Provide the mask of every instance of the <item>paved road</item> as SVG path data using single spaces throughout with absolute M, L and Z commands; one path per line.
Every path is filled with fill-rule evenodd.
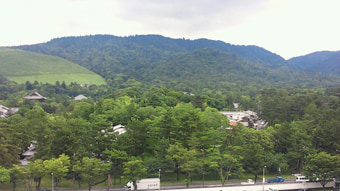
M 248 185 L 243 185 L 239 182 L 234 182 L 228 183 L 223 187 L 222 187 L 221 183 L 205 183 L 204 188 L 202 184 L 191 184 L 189 187 L 189 189 L 200 189 L 204 190 L 208 188 L 212 189 L 215 188 L 214 191 L 216 188 L 232 187 L 236 187 L 234 188 L 240 189 L 240 187 L 246 187 L 244 188 L 251 186 L 257 186 L 262 188 L 262 181 L 259 182 L 259 181 L 254 184 Z M 180 190 L 187 189 L 187 188 L 184 184 L 181 184 L 177 185 L 165 185 L 161 186 L 161 190 Z M 283 184 L 296 183 L 295 180 L 296 179 L 286 179 L 284 183 L 280 183 Z M 124 191 L 124 188 L 122 187 L 118 188 L 110 188 L 110 191 Z M 92 191 L 107 191 L 107 188 L 92 188 Z M 74 191 L 88 191 L 88 189 L 86 188 L 83 188 L 79 189 L 75 189 Z M 72 189 L 59 189 L 56 191 L 72 191 L 74 190 Z M 265 185 L 274 185 L 270 183 L 269 183 L 265 183 Z

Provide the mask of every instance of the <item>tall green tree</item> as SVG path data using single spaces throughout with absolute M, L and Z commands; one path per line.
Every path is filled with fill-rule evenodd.
M 113 150 L 106 150 L 103 152 L 104 158 L 109 160 L 111 163 L 111 169 L 110 174 L 114 175 L 114 180 L 116 180 L 118 178 L 120 178 L 123 172 L 123 163 L 127 161 L 128 160 L 128 156 L 126 152 L 125 151 L 121 151 L 116 149 L 111 149 Z
M 254 175 L 255 182 L 259 174 L 261 174 L 263 168 L 266 164 L 265 165 L 265 160 L 267 153 L 269 153 L 273 152 L 273 146 L 272 139 L 271 135 L 267 132 L 262 130 L 260 131 L 252 129 L 245 129 L 244 134 L 245 140 L 245 144 L 242 145 L 243 160 L 242 161 L 245 171 Z
M 10 175 L 10 181 L 12 184 L 13 191 L 15 191 L 17 186 L 20 182 L 24 182 L 26 177 L 25 176 L 26 172 L 27 174 L 27 168 L 19 165 L 14 164 L 11 168 Z
M 189 140 L 188 138 L 192 136 L 195 132 L 200 130 L 199 127 L 199 119 L 200 121 L 199 113 L 200 109 L 194 108 L 191 103 L 185 104 L 187 103 L 185 103 L 176 106 L 173 111 L 174 117 L 178 123 L 177 122 L 175 127 L 174 125 L 171 129 L 170 135 L 172 139 L 171 142 L 178 142 L 182 143 L 183 146 L 187 148 L 189 147 Z
M 31 173 L 28 167 L 29 166 L 14 165 L 13 166 L 11 169 L 11 182 L 13 185 L 13 190 L 15 190 L 18 183 L 21 182 L 24 186 L 26 190 L 32 190 L 34 182 L 33 173 Z
M 67 173 L 69 170 L 70 164 L 70 160 L 69 156 L 62 154 L 57 158 L 53 158 L 49 160 L 45 160 L 43 163 L 45 170 L 46 175 L 52 175 L 55 181 L 54 182 L 56 187 L 58 187 L 63 177 L 65 177 Z M 52 174 L 53 172 L 53 176 Z
M 177 176 L 177 180 L 179 180 L 179 173 L 183 171 L 186 175 L 186 183 L 188 187 L 190 185 L 189 184 L 192 180 L 192 174 L 198 171 L 202 171 L 204 165 L 200 156 L 198 159 L 199 154 L 197 150 L 193 149 L 188 149 L 184 147 L 179 143 L 176 144 L 170 144 L 170 145 L 167 151 L 167 156 L 166 156 L 168 160 L 171 160 L 176 168 Z
M 297 121 L 299 122 L 295 122 L 291 123 L 292 129 L 292 135 L 291 147 L 287 148 L 289 159 L 290 166 L 294 167 L 294 168 L 297 172 L 301 172 L 306 156 L 310 154 L 315 152 L 312 144 L 312 140 L 311 131 L 313 131 L 307 124 L 302 121 Z
M 325 185 L 329 182 L 333 181 L 333 178 L 339 177 L 340 175 L 340 159 L 339 155 L 337 155 L 333 156 L 325 152 L 319 152 L 321 153 L 312 154 L 308 155 L 306 159 L 306 163 L 304 167 L 306 174 L 310 178 L 314 180 L 318 180 L 322 186 L 324 191 L 325 189 Z
M 43 161 L 41 159 L 37 159 L 37 160 L 29 162 L 28 168 L 30 173 L 32 174 L 33 180 L 34 180 L 36 189 L 39 190 L 40 188 L 42 178 L 46 175 L 46 170 Z
M 144 165 L 142 160 L 130 160 L 132 161 L 125 162 L 124 165 L 124 172 L 123 174 L 125 179 L 132 182 L 134 187 L 134 190 L 137 190 L 137 180 L 143 179 L 142 178 L 147 174 L 147 170 Z
M 92 187 L 107 180 L 107 174 L 108 176 L 110 170 L 111 162 L 106 163 L 106 162 L 101 161 L 100 159 L 84 157 L 81 161 L 77 161 L 72 170 L 81 176 L 83 180 L 87 181 L 89 191 L 91 191 Z
M 20 147 L 17 146 L 15 141 L 17 136 L 13 129 L 11 129 L 9 124 L 5 123 L 0 120 L 0 166 L 7 167 L 7 168 L 11 167 L 11 165 L 19 162 Z
M 241 147 L 239 146 L 230 147 L 226 148 L 223 148 L 222 145 L 218 145 L 211 149 L 208 156 L 209 166 L 209 167 L 213 169 L 217 172 L 220 177 L 221 183 L 223 187 L 228 180 L 230 176 L 235 175 L 241 175 L 243 172 L 242 164 L 241 162 L 243 158 L 240 154 L 241 152 Z

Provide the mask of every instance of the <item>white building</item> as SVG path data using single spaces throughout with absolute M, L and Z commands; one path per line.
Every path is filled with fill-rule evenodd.
M 32 141 L 31 145 L 28 148 L 27 146 L 27 150 L 22 153 L 23 158 L 21 161 L 20 159 L 21 165 L 28 165 L 28 161 L 33 158 L 34 155 L 36 151 L 35 145 L 36 143 L 36 141 Z
M 120 135 L 126 133 L 126 130 L 124 126 L 120 124 L 112 127 L 115 133 L 116 132 L 117 132 L 119 136 Z
M 14 114 L 14 113 L 18 112 L 19 108 L 9 108 L 3 105 L 0 105 L 0 118 L 5 118 L 9 116 L 10 114 Z
M 78 100 L 87 99 L 87 97 L 81 94 L 77 96 L 73 99 L 80 101 Z
M 227 116 L 229 120 L 232 124 L 240 123 L 244 126 L 249 127 L 259 128 L 259 126 L 257 123 L 258 121 L 258 117 L 256 112 L 248 110 L 249 111 L 221 111 L 219 112 Z
M 119 135 L 123 134 L 127 132 L 124 126 L 120 124 L 119 125 L 111 126 L 112 130 L 113 129 L 113 133 L 118 133 L 118 135 Z M 101 130 L 102 133 L 104 133 L 108 131 L 104 130 Z M 111 134 L 112 132 L 107 132 L 109 133 Z

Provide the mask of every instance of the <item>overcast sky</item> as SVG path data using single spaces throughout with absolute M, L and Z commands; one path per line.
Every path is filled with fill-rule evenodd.
M 340 0 L 0 0 L 0 46 L 8 46 L 41 43 L 58 37 L 91 35 L 98 34 L 107 34 L 119 36 L 126 36 L 138 34 L 159 34 L 167 37 L 192 39 L 205 38 L 222 41 L 237 45 L 256 45 L 262 47 L 287 59 L 317 51 L 326 50 L 340 50 Z

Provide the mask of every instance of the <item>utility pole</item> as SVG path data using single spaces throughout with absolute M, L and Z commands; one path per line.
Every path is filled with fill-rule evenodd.
M 202 155 L 202 163 L 203 161 L 202 170 L 202 185 L 204 188 L 204 173 L 205 175 L 204 168 L 204 149 L 201 149 Z
M 264 191 L 264 187 L 265 179 L 265 170 L 266 166 L 264 166 L 263 169 L 263 191 Z
M 161 169 L 159 169 L 159 191 L 160 189 L 160 183 L 161 173 Z
M 73 191 L 75 190 L 75 171 L 73 174 Z M 76 155 L 74 151 L 73 156 L 73 165 L 75 165 L 75 155 Z
M 110 174 L 108 174 L 108 186 L 107 191 L 109 191 L 110 190 L 111 180 Z
M 52 179 L 52 191 L 54 191 L 53 184 L 53 173 L 51 173 Z

